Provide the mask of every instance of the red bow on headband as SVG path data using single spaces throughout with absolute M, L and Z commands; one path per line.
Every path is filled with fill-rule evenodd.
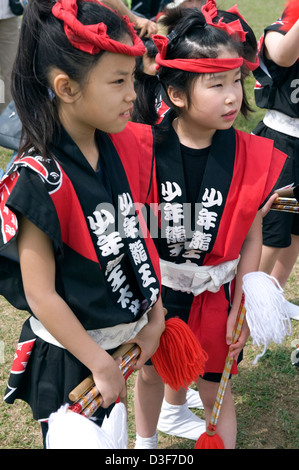
M 232 22 L 228 23 L 224 23 L 222 17 L 217 23 L 213 23 L 213 19 L 218 15 L 216 3 L 214 0 L 209 0 L 201 7 L 201 11 L 204 16 L 206 20 L 207 24 L 223 30 L 227 32 L 231 36 L 237 36 L 242 43 L 246 40 L 246 33 L 243 29 L 240 20 L 236 20 Z
M 234 58 L 210 58 L 188 59 L 176 58 L 178 59 L 166 60 L 165 58 L 169 41 L 167 37 L 160 35 L 153 35 L 152 38 L 155 45 L 157 47 L 158 53 L 155 59 L 158 66 L 162 66 L 175 69 L 197 73 L 215 73 L 227 71 L 239 68 L 245 63 L 250 70 L 256 69 L 259 65 L 258 58 L 254 64 L 240 57 Z
M 77 0 L 57 0 L 52 9 L 53 15 L 64 23 L 64 31 L 70 42 L 74 47 L 90 54 L 94 55 L 98 53 L 102 50 L 122 54 L 133 56 L 142 56 L 145 52 L 145 48 L 143 43 L 132 26 L 127 17 L 123 17 L 127 24 L 132 35 L 133 45 L 131 46 L 122 43 L 111 39 L 107 33 L 107 28 L 105 24 L 101 23 L 90 25 L 83 25 L 77 18 L 78 7 L 77 6 Z

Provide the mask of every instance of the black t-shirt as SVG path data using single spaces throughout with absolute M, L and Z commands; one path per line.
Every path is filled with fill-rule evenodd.
M 186 186 L 187 195 L 187 199 L 193 206 L 197 202 L 200 189 L 209 153 L 210 147 L 205 148 L 201 149 L 195 149 L 187 147 L 180 143 L 181 147 L 181 151 L 184 170 L 185 181 L 189 183 Z

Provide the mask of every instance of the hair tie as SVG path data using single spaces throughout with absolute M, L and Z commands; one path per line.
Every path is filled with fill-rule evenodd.
M 138 36 L 132 25 L 129 21 L 128 17 L 124 16 L 123 19 L 127 24 L 128 28 L 132 35 L 133 45 L 131 46 L 127 45 L 115 40 L 111 39 L 107 33 L 107 26 L 102 22 L 97 24 L 87 25 L 83 25 L 77 18 L 78 7 L 77 4 L 77 0 L 57 0 L 51 11 L 55 17 L 63 22 L 65 33 L 73 47 L 93 55 L 98 54 L 101 50 L 133 56 L 142 56 L 145 52 L 145 47 L 142 41 Z
M 173 30 L 167 35 L 168 43 L 169 44 L 173 43 L 178 36 L 177 35 L 175 31 Z

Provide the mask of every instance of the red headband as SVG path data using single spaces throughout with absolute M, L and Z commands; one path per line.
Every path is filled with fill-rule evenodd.
M 233 36 L 237 36 L 241 42 L 245 41 L 247 33 L 243 30 L 240 20 L 236 20 L 232 22 L 228 23 L 224 23 L 222 17 L 217 23 L 213 23 L 213 19 L 217 16 L 218 13 L 216 3 L 214 0 L 209 0 L 201 7 L 201 11 L 204 16 L 207 23 L 212 26 L 220 29 L 226 31 L 228 35 Z
M 160 35 L 153 35 L 152 38 L 156 47 L 157 47 L 158 53 L 155 59 L 158 65 L 157 69 L 161 66 L 197 73 L 215 73 L 227 71 L 239 68 L 245 63 L 250 70 L 256 69 L 259 65 L 258 58 L 254 64 L 240 57 L 234 58 L 211 58 L 189 59 L 183 59 L 179 58 L 171 60 L 167 60 L 165 59 L 167 48 L 169 41 L 167 37 Z
M 77 6 L 77 0 L 57 0 L 52 9 L 53 15 L 64 23 L 64 31 L 71 44 L 76 48 L 93 55 L 98 54 L 101 50 L 133 56 L 140 56 L 145 53 L 145 49 L 144 45 L 126 16 L 123 17 L 127 24 L 132 35 L 133 47 L 114 40 L 107 35 L 107 28 L 105 24 L 101 23 L 90 25 L 83 25 L 77 18 L 78 7 Z

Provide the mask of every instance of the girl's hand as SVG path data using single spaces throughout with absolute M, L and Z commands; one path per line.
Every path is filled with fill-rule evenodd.
M 136 29 L 140 30 L 139 35 L 141 37 L 145 36 L 145 37 L 149 38 L 154 34 L 156 34 L 158 29 L 156 23 L 146 18 L 140 17 L 136 15 L 135 16 Z
M 107 353 L 107 358 L 103 367 L 98 370 L 93 372 L 93 378 L 96 386 L 100 393 L 102 397 L 103 401 L 101 405 L 104 408 L 106 408 L 113 403 L 120 397 L 122 398 L 126 397 L 126 385 L 125 380 L 119 367 L 122 359 L 121 357 L 115 359 Z
M 270 210 L 272 205 L 278 196 L 277 192 L 271 195 L 271 196 L 265 204 L 261 209 L 261 213 L 262 217 L 265 217 L 268 213 Z
M 244 347 L 250 334 L 247 322 L 245 317 L 244 319 L 240 335 L 238 339 L 234 344 L 233 339 L 233 331 L 235 324 L 237 315 L 233 315 L 230 319 L 231 313 L 228 318 L 227 326 L 227 330 L 226 343 L 230 346 L 229 351 L 230 351 L 229 356 L 236 360 Z

